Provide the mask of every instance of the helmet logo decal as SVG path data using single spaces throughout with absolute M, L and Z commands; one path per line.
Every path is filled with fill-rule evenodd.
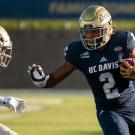
M 99 14 L 97 17 L 99 22 L 102 22 L 104 19 L 103 15 Z
M 97 17 L 99 22 L 101 22 L 108 18 L 111 19 L 109 13 L 105 14 L 104 16 L 101 14 L 100 13 Z

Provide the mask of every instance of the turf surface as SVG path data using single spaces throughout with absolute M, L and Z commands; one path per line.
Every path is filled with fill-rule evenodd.
M 4 90 L 0 90 L 1 96 L 16 96 L 20 98 L 24 98 L 28 101 L 26 101 L 27 105 L 27 109 L 24 113 L 18 114 L 16 114 L 12 112 L 10 112 L 6 109 L 0 108 L 0 115 L 1 113 L 0 121 L 14 130 L 20 135 L 102 135 L 101 130 L 99 126 L 96 118 L 95 107 L 93 99 L 89 90 L 72 91 L 61 91 L 57 90 L 53 91 L 52 90 L 48 91 L 49 90 L 45 91 L 38 90 L 30 91 L 24 90 L 26 91 L 20 90 L 16 91 L 12 90 L 8 91 Z

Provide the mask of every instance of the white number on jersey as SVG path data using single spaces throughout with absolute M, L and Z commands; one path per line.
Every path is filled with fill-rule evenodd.
M 111 99 L 118 98 L 120 95 L 118 89 L 114 88 L 115 84 L 115 81 L 112 74 L 109 72 L 105 72 L 107 73 L 102 73 L 99 77 L 100 82 L 101 82 L 105 83 L 103 85 L 103 89 L 107 99 Z

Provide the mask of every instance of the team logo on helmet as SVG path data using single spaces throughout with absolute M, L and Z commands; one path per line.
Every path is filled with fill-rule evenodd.
M 97 17 L 99 22 L 102 22 L 104 19 L 103 15 L 99 14 Z

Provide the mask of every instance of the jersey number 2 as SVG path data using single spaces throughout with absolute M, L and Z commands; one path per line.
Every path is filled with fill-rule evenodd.
M 100 82 L 101 82 L 105 83 L 103 84 L 103 88 L 105 95 L 107 99 L 111 99 L 118 98 L 120 96 L 119 92 L 117 88 L 114 88 L 115 84 L 115 81 L 112 74 L 109 72 L 105 72 L 107 73 L 102 73 L 99 77 Z

